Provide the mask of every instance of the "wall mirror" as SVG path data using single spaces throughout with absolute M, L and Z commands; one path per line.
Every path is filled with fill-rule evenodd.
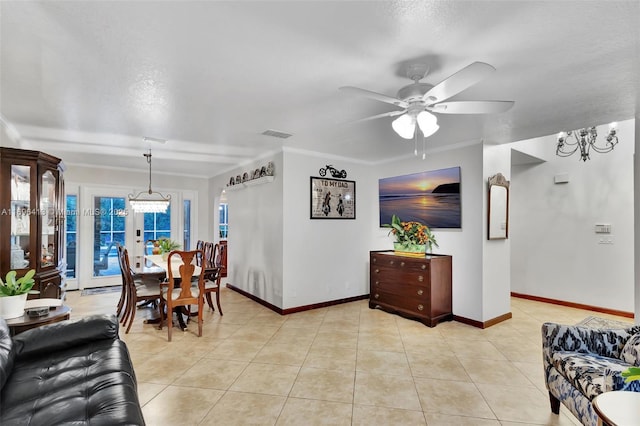
M 504 239 L 508 238 L 508 212 L 509 190 L 509 182 L 500 172 L 495 175 L 490 177 L 488 181 L 488 240 L 500 239 Z

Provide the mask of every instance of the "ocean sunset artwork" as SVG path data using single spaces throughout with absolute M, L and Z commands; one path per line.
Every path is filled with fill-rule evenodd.
M 391 218 L 393 214 L 397 215 L 403 222 L 416 221 L 423 223 L 432 228 L 461 228 L 460 171 L 460 167 L 449 168 L 394 177 L 379 179 L 379 197 L 380 225 L 391 223 Z

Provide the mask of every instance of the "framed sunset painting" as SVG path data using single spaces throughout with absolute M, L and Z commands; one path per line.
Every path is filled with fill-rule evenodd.
M 397 215 L 403 222 L 416 221 L 423 223 L 432 228 L 461 228 L 460 167 L 449 168 L 379 179 L 379 203 L 380 225 L 391 223 L 391 218 L 393 214 Z

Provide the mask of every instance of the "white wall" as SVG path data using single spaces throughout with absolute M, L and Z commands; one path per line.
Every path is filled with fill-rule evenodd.
M 371 177 L 371 167 L 339 159 L 324 158 L 318 155 L 289 151 L 284 152 L 284 227 L 282 237 L 284 241 L 284 293 L 283 308 L 290 308 L 369 294 L 368 263 L 372 218 L 377 218 L 374 206 L 377 206 L 377 181 Z M 310 176 L 318 176 L 319 169 L 330 163 L 337 168 L 347 170 L 347 180 L 356 181 L 356 219 L 310 219 Z
M 277 307 L 283 308 L 283 185 L 284 177 L 282 152 L 269 157 L 261 159 L 230 171 L 213 179 L 211 183 L 212 196 L 219 200 L 219 194 L 225 189 L 230 177 L 265 166 L 270 161 L 274 162 L 275 170 L 273 182 L 226 191 L 229 215 L 228 219 L 229 231 L 227 242 L 227 282 Z
M 483 231 L 486 215 L 483 214 L 483 203 L 486 187 L 483 169 L 483 148 L 479 141 L 468 146 L 439 152 L 428 152 L 425 161 L 418 157 L 413 157 L 376 166 L 373 170 L 377 174 L 376 179 L 451 167 L 461 166 L 462 229 L 433 229 L 439 248 L 434 248 L 434 253 L 438 253 L 452 255 L 453 267 L 452 285 L 453 289 L 453 314 L 459 316 L 477 321 L 483 321 L 488 319 L 483 311 L 484 296 L 483 285 Z M 372 190 L 375 194 L 376 200 L 370 205 L 373 212 L 368 231 L 374 237 L 370 249 L 392 249 L 393 238 L 388 235 L 388 230 L 379 227 L 379 217 L 377 201 L 378 183 L 374 181 Z M 508 306 L 507 311 L 498 313 L 494 317 L 508 312 Z M 494 312 L 493 307 L 489 312 Z
M 634 311 L 634 211 L 633 158 L 635 135 L 635 120 L 620 122 L 618 134 L 620 142 L 612 152 L 604 154 L 593 153 L 587 162 L 579 161 L 577 153 L 567 159 L 555 156 L 556 134 L 514 143 L 513 147 L 524 152 L 537 151 L 536 155 L 544 159 L 545 163 L 512 167 L 510 196 L 511 289 L 515 292 L 630 312 Z M 594 233 L 595 223 L 611 223 L 613 244 L 598 244 L 601 235 Z M 560 173 L 569 173 L 569 184 L 554 184 L 554 176 Z M 598 126 L 600 143 L 608 132 L 608 125 Z
M 511 286 L 510 279 L 511 243 L 512 237 L 499 240 L 488 240 L 488 178 L 498 173 L 502 173 L 506 179 L 510 181 L 511 157 L 510 153 L 511 149 L 508 145 L 485 145 L 483 151 L 483 171 L 484 187 L 482 217 L 483 224 L 482 228 L 483 250 L 482 254 L 483 262 L 482 271 L 483 281 L 483 320 L 486 321 L 500 316 L 510 312 L 510 296 Z

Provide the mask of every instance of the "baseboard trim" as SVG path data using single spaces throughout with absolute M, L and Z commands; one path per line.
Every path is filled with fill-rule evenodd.
M 635 315 L 631 312 L 622 311 L 589 305 L 570 302 L 554 299 L 519 293 L 511 292 L 511 296 L 513 297 L 536 301 L 569 307 L 573 308 L 582 309 L 608 314 L 629 318 L 633 319 Z
M 509 312 L 499 316 L 483 322 L 460 316 L 456 315 L 452 316 L 454 320 L 471 326 L 483 329 L 487 328 L 512 318 L 512 314 L 513 313 Z
M 369 294 L 347 298 L 313 304 L 291 308 L 284 309 L 280 308 L 261 299 L 227 282 L 226 287 L 264 306 L 281 315 L 286 315 L 305 311 L 315 309 L 337 305 L 370 298 Z

